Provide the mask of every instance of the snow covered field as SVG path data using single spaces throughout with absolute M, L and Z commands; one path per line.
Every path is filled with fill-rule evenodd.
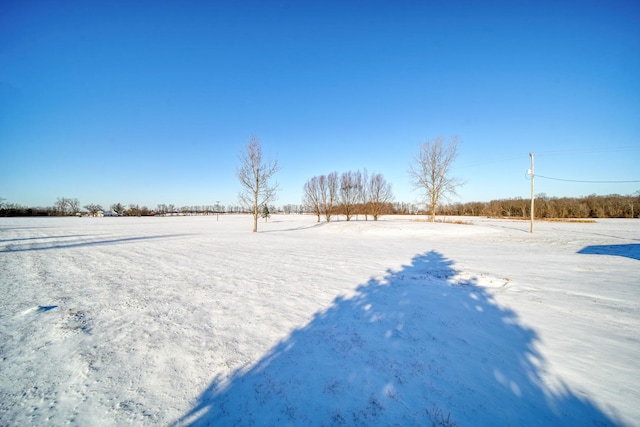
M 536 223 L 535 234 L 528 234 L 529 222 L 465 218 L 471 225 L 416 222 L 408 218 L 385 217 L 379 221 L 316 223 L 313 216 L 281 215 L 259 224 L 259 234 L 252 233 L 250 216 L 138 218 L 0 218 L 0 425 L 253 425 L 546 425 L 640 425 L 640 220 L 600 220 L 596 223 Z

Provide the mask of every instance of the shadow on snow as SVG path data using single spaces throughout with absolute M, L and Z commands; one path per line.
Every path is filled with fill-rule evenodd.
M 605 255 L 620 256 L 638 260 L 640 260 L 640 244 L 619 244 L 615 245 L 597 245 L 587 246 L 579 251 L 577 252 L 580 254 L 588 254 Z
M 86 239 L 77 241 L 63 242 L 58 241 L 50 243 L 28 243 L 10 244 L 1 249 L 0 248 L 0 253 L 20 252 L 31 251 L 38 251 L 56 249 L 64 249 L 82 247 L 128 243 L 148 240 L 178 237 L 184 236 L 184 234 L 171 234 L 169 235 L 162 235 L 120 238 L 98 240 Z M 73 237 L 71 236 L 62 236 L 65 237 Z M 80 236 L 72 236 L 76 238 Z
M 39 240 L 56 239 L 75 238 L 82 237 L 86 237 L 89 235 L 59 235 L 57 236 L 52 236 L 32 237 L 28 237 L 24 238 L 24 237 L 8 239 L 0 240 L 0 243 L 8 243 L 23 242 Z
M 314 223 L 310 225 L 306 225 L 284 229 L 266 230 L 260 228 L 259 225 L 258 231 L 261 233 L 270 233 L 289 232 L 310 229 L 317 228 L 326 226 L 327 222 L 317 222 L 319 223 Z M 271 221 L 274 223 L 285 222 L 283 221 Z
M 413 258 L 412 263 L 396 272 L 389 271 L 383 281 L 372 280 L 358 287 L 355 297 L 347 299 L 338 296 L 329 308 L 316 314 L 307 325 L 294 331 L 254 365 L 235 371 L 228 377 L 217 377 L 199 397 L 194 407 L 174 425 L 401 425 L 613 425 L 617 422 L 609 418 L 588 400 L 575 394 L 564 385 L 550 391 L 540 376 L 545 368 L 545 359 L 536 349 L 537 335 L 533 330 L 521 325 L 515 312 L 498 306 L 483 288 L 474 286 L 474 280 L 459 282 L 449 260 L 433 251 Z

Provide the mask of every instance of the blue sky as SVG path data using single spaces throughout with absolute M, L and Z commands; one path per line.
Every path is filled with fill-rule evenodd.
M 82 204 L 138 203 L 152 208 L 161 203 L 181 205 L 235 204 L 239 187 L 235 174 L 240 150 L 253 133 L 262 141 L 264 152 L 277 159 L 283 169 L 276 176 L 281 188 L 276 204 L 301 203 L 303 182 L 315 175 L 361 169 L 382 173 L 392 184 L 397 201 L 418 202 L 420 194 L 411 190 L 407 168 L 420 143 L 438 136 L 459 136 L 459 156 L 451 173 L 467 182 L 452 201 L 484 201 L 507 197 L 530 197 L 529 152 L 535 153 L 536 175 L 582 181 L 637 181 L 629 183 L 587 183 L 536 179 L 536 191 L 555 197 L 615 193 L 631 194 L 640 189 L 640 5 L 637 1 L 376 2 L 372 1 L 301 2 L 23 1 L 0 1 L 0 196 L 10 202 L 33 206 L 51 206 L 58 197 L 78 198 Z

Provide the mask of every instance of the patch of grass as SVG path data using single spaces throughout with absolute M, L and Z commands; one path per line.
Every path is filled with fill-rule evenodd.
M 436 218 L 435 222 L 438 223 L 456 224 L 465 225 L 472 225 L 475 224 L 471 221 L 467 221 L 459 219 L 437 218 Z M 413 222 L 432 222 L 428 219 L 414 219 L 410 221 Z
M 449 413 L 445 416 L 443 411 L 439 408 L 435 407 L 430 410 L 426 409 L 425 411 L 427 416 L 430 420 L 433 427 L 458 427 L 458 423 L 454 420 L 451 419 L 451 414 Z
M 438 222 L 447 223 L 465 225 L 473 225 L 473 223 L 472 221 L 468 221 L 457 219 L 452 219 L 454 220 L 448 219 L 450 220 L 444 219 L 442 220 L 436 221 Z
M 558 222 L 579 223 L 595 223 L 598 221 L 591 219 L 585 219 L 563 218 L 543 218 L 542 221 L 551 222 Z
M 575 223 L 596 223 L 597 221 L 593 219 L 583 218 L 534 218 L 535 221 L 552 222 Z M 495 218 L 502 219 L 519 220 L 523 220 L 530 221 L 530 217 L 508 217 L 502 216 L 504 217 L 497 217 Z

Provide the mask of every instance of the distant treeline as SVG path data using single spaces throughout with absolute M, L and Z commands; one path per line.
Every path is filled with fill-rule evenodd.
M 110 210 L 104 210 L 100 205 L 90 204 L 81 209 L 77 199 L 60 198 L 53 207 L 26 207 L 11 203 L 0 202 L 0 217 L 62 216 L 86 215 L 91 216 L 153 216 L 192 215 L 214 215 L 220 213 L 249 213 L 238 205 L 217 205 L 176 206 L 169 204 L 161 204 L 152 209 L 134 204 L 124 206 L 119 203 L 110 206 Z M 592 195 L 577 198 L 563 197 L 551 197 L 539 193 L 535 199 L 535 218 L 640 218 L 640 192 L 634 195 Z M 453 203 L 441 206 L 437 210 L 437 215 L 456 216 L 525 217 L 530 217 L 530 199 L 518 198 L 511 198 L 481 202 Z M 381 204 L 380 213 L 386 215 L 395 214 L 427 215 L 427 207 L 415 203 L 395 202 Z M 268 210 L 272 213 L 294 214 L 315 213 L 303 204 L 287 204 L 280 207 L 270 205 Z M 351 215 L 365 215 L 370 212 L 370 205 L 359 203 L 347 207 Z M 340 203 L 333 206 L 332 210 L 334 215 L 344 215 L 344 205 Z
M 640 218 L 640 194 L 623 196 L 618 194 L 604 195 L 591 195 L 584 197 L 549 197 L 543 193 L 536 195 L 534 202 L 534 217 L 540 218 Z M 530 199 L 516 198 L 511 198 L 481 202 L 457 203 L 445 205 L 438 209 L 438 214 L 442 215 L 461 216 L 523 217 L 530 217 Z

